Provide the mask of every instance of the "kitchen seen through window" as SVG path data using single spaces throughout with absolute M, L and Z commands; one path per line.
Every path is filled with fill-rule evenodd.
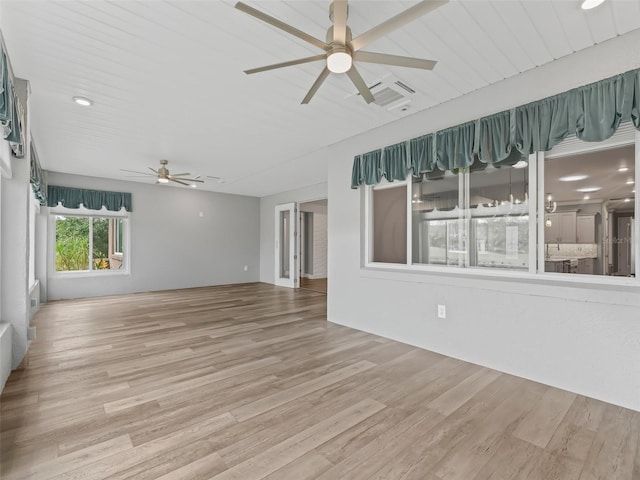
M 411 177 L 405 182 L 386 183 L 369 188 L 369 257 L 366 262 L 459 268 L 594 275 L 616 277 L 635 277 L 636 240 L 635 236 L 636 172 L 634 143 L 628 142 L 587 144 L 572 138 L 549 151 L 527 156 L 511 155 L 503 164 L 487 165 L 476 159 L 469 169 L 453 172 L 433 171 L 419 177 Z

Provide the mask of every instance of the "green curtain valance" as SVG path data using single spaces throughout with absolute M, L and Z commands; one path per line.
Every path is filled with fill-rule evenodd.
M 21 107 L 16 95 L 13 85 L 13 77 L 10 68 L 4 42 L 1 42 L 0 55 L 0 125 L 2 129 L 3 138 L 11 143 L 15 156 L 22 156 L 22 146 L 23 142 L 21 128 L 22 120 L 23 116 Z
M 507 165 L 514 164 L 524 155 L 550 150 L 568 136 L 573 135 L 584 141 L 599 142 L 611 137 L 622 123 L 630 121 L 640 131 L 640 68 L 550 97 L 444 130 L 432 133 L 355 157 L 352 174 L 351 187 L 376 184 L 384 177 L 389 181 L 404 179 L 411 172 L 416 178 L 436 170 L 451 171 L 470 167 L 477 158 L 481 163 Z
M 31 160 L 30 169 L 30 183 L 35 196 L 39 201 L 41 206 L 47 206 L 47 185 L 45 180 L 34 144 L 32 141 L 30 156 Z
M 96 190 L 91 190 L 68 187 L 49 185 L 47 191 L 47 205 L 54 208 L 58 203 L 67 208 L 77 209 L 82 204 L 86 209 L 95 210 L 101 210 L 103 206 L 110 211 L 119 211 L 123 206 L 127 212 L 132 212 L 132 198 L 131 193 L 115 192 Z
M 439 169 L 444 171 L 449 170 L 454 170 L 469 167 L 473 162 L 475 150 L 475 144 L 476 126 L 475 122 L 471 122 L 437 132 L 436 137 L 436 163 Z
M 426 135 L 409 140 L 410 148 L 411 169 L 416 176 L 432 172 L 436 167 L 436 161 L 437 155 L 435 149 L 435 144 L 433 140 L 433 135 Z

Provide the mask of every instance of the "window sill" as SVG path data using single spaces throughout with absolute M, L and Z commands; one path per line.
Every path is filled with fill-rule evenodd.
M 99 271 L 94 270 L 92 271 L 75 271 L 55 272 L 49 278 L 58 279 L 90 278 L 110 277 L 117 276 L 129 276 L 130 272 L 127 270 Z
M 615 277 L 557 273 L 544 273 L 534 274 L 522 271 L 512 271 L 466 268 L 370 263 L 359 269 L 363 278 L 433 284 L 444 286 L 463 287 L 517 294 L 534 295 L 567 299 L 573 298 L 588 302 L 623 304 L 640 307 L 640 280 L 635 277 Z M 585 296 L 585 290 L 589 290 L 588 296 Z M 531 288 L 523 289 L 524 284 Z

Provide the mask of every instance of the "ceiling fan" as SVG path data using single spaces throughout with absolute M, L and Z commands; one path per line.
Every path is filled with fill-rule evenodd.
M 158 170 L 148 167 L 153 173 L 140 172 L 126 169 L 121 169 L 122 171 L 134 173 L 146 176 L 156 176 L 157 178 L 156 183 L 165 183 L 173 182 L 187 186 L 196 186 L 185 182 L 195 182 L 204 183 L 204 181 L 199 179 L 199 175 L 193 178 L 184 178 L 192 175 L 186 171 L 186 173 L 170 174 L 170 173 L 167 167 L 168 161 L 163 159 L 164 160 L 160 160 L 160 167 Z
M 361 49 L 381 37 L 447 3 L 449 0 L 424 0 L 353 39 L 351 30 L 347 24 L 348 12 L 348 0 L 334 0 L 329 7 L 329 17 L 333 24 L 327 31 L 326 43 L 242 2 L 236 3 L 234 7 L 242 11 L 305 41 L 321 49 L 324 53 L 317 55 L 247 70 L 246 75 L 280 68 L 323 60 L 327 63 L 301 103 L 307 105 L 330 73 L 346 73 L 365 101 L 369 103 L 374 102 L 374 97 L 353 62 L 363 62 L 417 68 L 429 70 L 434 68 L 436 61 L 409 57 L 370 52 Z

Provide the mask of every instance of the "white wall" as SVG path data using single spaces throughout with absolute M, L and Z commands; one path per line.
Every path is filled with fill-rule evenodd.
M 354 155 L 474 119 L 554 94 L 640 66 L 640 30 L 628 34 L 522 75 L 342 142 L 329 148 L 326 155 L 329 165 L 329 267 L 328 320 L 363 330 L 620 405 L 640 411 L 640 287 L 602 287 L 527 279 L 519 280 L 448 274 L 393 273 L 361 268 L 361 191 L 348 188 Z M 436 319 L 437 304 L 446 304 L 447 320 Z
M 273 284 L 275 281 L 275 259 L 274 255 L 275 247 L 275 206 L 286 203 L 310 201 L 327 198 L 327 183 L 318 184 L 265 197 L 260 198 L 260 281 Z M 317 157 L 317 162 L 326 162 L 326 149 L 313 154 Z
M 130 217 L 130 275 L 99 276 L 70 278 L 54 273 L 50 256 L 48 268 L 48 300 L 139 292 L 259 281 L 259 198 L 215 193 L 184 188 L 119 181 L 49 172 L 48 184 L 82 188 L 132 192 L 133 210 Z
M 310 278 L 327 278 L 328 251 L 328 221 L 327 214 L 321 213 L 313 213 L 313 272 L 310 276 Z
M 0 248 L 2 260 L 1 271 L 0 294 L 2 301 L 0 307 L 2 321 L 10 323 L 12 327 L 12 368 L 16 368 L 23 359 L 28 347 L 27 332 L 30 316 L 30 312 L 28 292 L 28 249 L 29 242 L 28 215 L 30 188 L 29 179 L 29 162 L 28 158 L 11 158 L 11 178 L 2 177 L 1 198 L 1 223 L 2 221 Z
M 0 392 L 2 391 L 5 384 L 10 375 L 12 368 L 12 335 L 11 324 L 0 322 Z
M 12 331 L 11 326 L 8 322 L 4 322 L 1 315 L 2 309 L 2 275 L 0 275 L 0 392 L 1 392 L 9 376 L 12 369 Z M 5 182 L 1 180 L 6 175 L 10 175 L 11 162 L 10 161 L 9 147 L 8 143 L 4 141 L 0 141 L 0 225 L 2 225 L 2 184 Z M 2 270 L 2 236 L 0 231 L 0 273 Z

